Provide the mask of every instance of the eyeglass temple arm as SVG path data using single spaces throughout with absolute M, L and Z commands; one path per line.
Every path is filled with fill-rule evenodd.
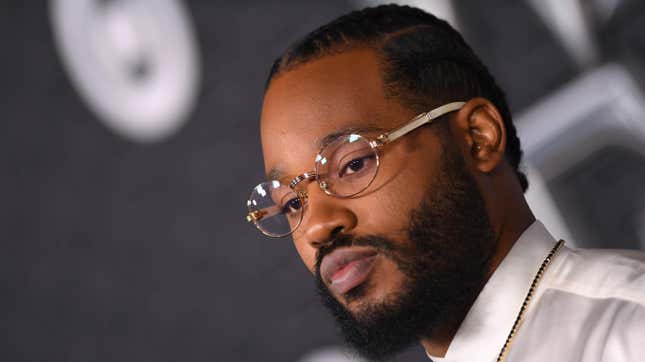
M 268 207 L 250 212 L 247 214 L 246 219 L 247 222 L 256 222 L 261 220 L 266 217 L 270 217 L 279 214 L 281 211 L 281 207 L 277 205 L 272 206 Z
M 273 205 L 268 207 L 256 210 L 249 212 L 245 218 L 247 222 L 251 223 L 259 221 L 264 218 L 273 216 L 278 214 L 282 212 L 282 207 L 278 205 Z M 304 180 L 309 180 L 313 179 L 317 176 L 314 171 L 310 171 L 298 176 L 291 182 L 290 187 L 293 189 L 300 182 Z M 306 202 L 308 195 L 304 192 L 297 192 L 300 199 Z
M 402 126 L 388 133 L 383 134 L 377 138 L 381 144 L 389 143 L 422 126 L 447 113 L 458 110 L 466 104 L 466 102 L 451 102 L 419 115 L 409 122 Z

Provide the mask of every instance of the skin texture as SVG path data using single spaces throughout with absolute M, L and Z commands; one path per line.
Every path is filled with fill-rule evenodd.
M 328 56 L 304 64 L 273 79 L 265 95 L 262 114 L 261 133 L 266 172 L 285 181 L 312 169 L 319 142 L 325 136 L 346 127 L 392 129 L 416 116 L 415 112 L 384 94 L 377 56 L 372 50 L 353 50 L 338 55 Z M 406 246 L 410 211 L 417 208 L 424 191 L 437 177 L 443 150 L 437 130 L 432 127 L 423 127 L 388 145 L 380 154 L 381 166 L 373 185 L 358 197 L 343 199 L 328 196 L 314 183 L 305 184 L 309 197 L 302 224 L 293 234 L 294 245 L 308 270 L 315 273 L 316 253 L 340 232 L 356 235 L 381 235 Z M 463 156 L 467 170 L 473 177 L 484 199 L 491 226 L 497 241 L 487 278 L 507 253 L 522 232 L 533 222 L 534 218 L 524 200 L 520 186 L 511 168 L 504 159 L 505 131 L 499 112 L 486 99 L 476 98 L 469 101 L 460 111 L 452 113 L 445 122 L 449 122 L 449 138 Z M 336 297 L 352 313 L 358 313 L 365 303 L 381 301 L 401 289 L 405 277 L 390 259 L 378 256 L 370 278 L 372 286 L 359 300 Z M 420 343 L 433 355 L 444 356 L 459 324 L 442 326 L 431 335 L 422 337 Z M 379 132 L 367 132 L 374 138 Z

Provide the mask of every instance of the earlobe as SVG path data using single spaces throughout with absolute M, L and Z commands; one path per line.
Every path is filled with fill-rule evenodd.
M 475 165 L 481 172 L 487 173 L 492 171 L 503 161 L 506 144 L 506 132 L 503 120 L 496 107 L 489 100 L 482 98 L 476 98 L 469 101 L 460 112 L 466 120 L 464 127 L 466 143 L 470 150 L 470 154 Z

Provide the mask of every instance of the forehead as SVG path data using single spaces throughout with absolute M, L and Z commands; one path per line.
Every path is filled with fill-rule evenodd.
M 266 170 L 279 169 L 288 175 L 309 171 L 313 165 L 313 160 L 322 139 L 341 130 L 348 129 L 390 129 L 413 116 L 411 111 L 385 96 L 377 57 L 372 50 L 357 50 L 336 55 L 324 57 L 297 67 L 293 70 L 283 73 L 273 80 L 265 96 L 262 113 L 261 129 L 263 152 Z

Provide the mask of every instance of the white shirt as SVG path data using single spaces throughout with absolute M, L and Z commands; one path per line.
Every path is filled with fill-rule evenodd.
M 506 361 L 539 362 L 577 361 L 592 362 L 601 362 L 645 361 L 645 253 L 632 251 L 569 249 L 565 244 L 546 271 L 532 299 L 520 328 L 511 345 Z M 556 242 L 543 225 L 537 220 L 520 237 L 489 280 L 471 308 L 450 345 L 444 358 L 429 356 L 434 362 L 464 362 L 495 361 L 511 329 L 537 270 Z

